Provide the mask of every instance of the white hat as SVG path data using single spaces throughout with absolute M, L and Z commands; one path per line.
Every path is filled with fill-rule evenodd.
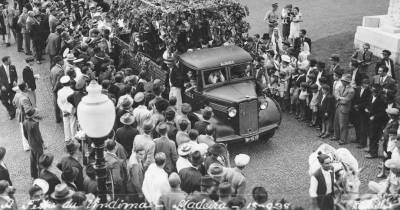
M 35 185 L 39 186 L 42 190 L 45 195 L 47 193 L 49 189 L 49 185 L 48 182 L 43 179 L 37 178 L 39 179 L 35 179 L 33 183 L 33 185 Z
M 290 57 L 287 55 L 282 55 L 281 57 L 282 61 L 290 63 Z
M 387 108 L 386 110 L 387 114 L 394 115 L 399 115 L 399 109 L 395 108 Z
M 248 155 L 244 154 L 239 154 L 235 156 L 234 161 L 236 166 L 239 167 L 245 166 L 249 163 L 250 159 L 250 157 Z
M 202 154 L 200 155 L 205 155 L 208 149 L 208 145 L 204 143 L 199 143 L 192 147 L 192 151 L 191 152 L 199 151 Z
M 385 161 L 385 165 L 387 168 L 396 169 L 400 169 L 400 159 L 397 157 L 395 157 L 391 159 Z
M 60 80 L 60 83 L 65 84 L 69 82 L 70 82 L 70 77 L 68 76 L 62 76 Z
M 182 144 L 178 147 L 178 155 L 181 156 L 185 156 L 189 155 L 192 151 L 192 146 L 190 144 L 186 143 Z

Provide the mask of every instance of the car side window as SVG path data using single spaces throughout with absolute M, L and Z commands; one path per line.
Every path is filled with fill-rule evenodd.
M 210 85 L 219 83 L 227 81 L 226 80 L 227 76 L 225 68 L 218 68 L 220 69 L 216 69 L 207 71 L 204 72 L 205 81 L 206 85 Z
M 231 78 L 232 80 L 249 77 L 253 76 L 253 71 L 252 73 L 250 64 L 243 64 L 239 65 L 231 66 L 230 71 Z

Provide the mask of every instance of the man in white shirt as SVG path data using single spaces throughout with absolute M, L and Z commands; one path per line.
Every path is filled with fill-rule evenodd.
M 278 3 L 273 3 L 272 6 L 272 10 L 269 10 L 266 14 L 264 18 L 264 21 L 266 21 L 268 25 L 268 32 L 271 37 L 274 28 L 278 26 L 278 20 L 280 16 L 279 15 L 277 9 L 278 11 Z
M 72 104 L 67 101 L 68 96 L 73 95 L 74 91 L 70 86 L 70 80 L 71 80 L 69 76 L 65 76 L 61 77 L 60 82 L 62 84 L 63 88 L 60 89 L 57 94 L 57 104 L 62 112 L 64 129 L 65 141 L 73 140 L 72 139 L 76 133 L 76 123 L 75 110 Z
M 150 119 L 151 115 L 151 111 L 147 109 L 147 108 L 145 105 L 145 96 L 143 92 L 138 92 L 134 97 L 134 102 L 138 104 L 138 107 L 135 108 L 132 113 L 136 123 L 137 123 L 137 127 L 140 132 L 143 133 L 143 124 L 146 120 Z
M 331 158 L 325 154 L 319 153 L 318 158 L 319 163 L 321 164 L 321 168 L 316 171 L 311 177 L 310 183 L 309 194 L 312 200 L 312 205 L 314 209 L 318 208 L 322 210 L 334 210 L 334 204 L 333 197 L 334 189 L 333 187 L 335 182 L 334 173 L 332 170 L 331 162 L 332 162 Z
M 166 159 L 166 155 L 164 153 L 160 152 L 155 155 L 155 163 L 152 163 L 149 167 L 145 174 L 143 183 L 142 188 L 143 193 L 147 201 L 153 206 L 157 205 L 161 196 L 162 195 L 170 191 L 171 189 L 169 184 L 168 175 L 163 169 L 165 164 Z

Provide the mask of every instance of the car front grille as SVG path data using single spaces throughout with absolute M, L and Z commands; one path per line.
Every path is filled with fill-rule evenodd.
M 257 100 L 251 100 L 253 101 L 248 101 L 240 103 L 239 106 L 239 121 L 240 135 L 250 134 L 258 131 L 258 113 Z

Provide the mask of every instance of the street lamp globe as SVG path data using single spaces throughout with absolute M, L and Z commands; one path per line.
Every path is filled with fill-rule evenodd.
M 83 97 L 77 108 L 77 115 L 79 123 L 82 129 L 86 134 L 88 136 L 92 138 L 99 138 L 107 136 L 113 128 L 116 116 L 115 109 L 113 102 L 105 95 L 101 93 L 102 87 L 94 80 L 92 80 L 86 89 L 88 93 L 87 96 Z

